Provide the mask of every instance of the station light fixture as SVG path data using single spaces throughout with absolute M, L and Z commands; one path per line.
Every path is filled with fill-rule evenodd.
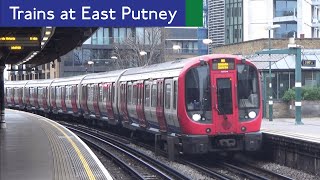
M 173 50 L 178 50 L 182 48 L 178 45 L 173 45 L 172 49 L 173 47 Z
M 41 45 L 41 49 L 43 49 L 47 43 L 54 33 L 54 29 L 55 30 L 53 27 L 47 26 L 49 27 L 45 27 L 44 32 L 44 37 L 43 35 L 42 39 L 40 43 Z M 36 56 L 39 52 L 40 51 L 34 51 L 30 53 L 24 60 L 17 64 L 18 65 L 20 65 L 29 61 Z M 38 40 L 38 37 L 30 37 L 30 40 Z
M 203 43 L 207 45 L 212 43 L 213 41 L 210 39 L 203 39 Z
M 139 52 L 141 56 L 143 56 L 147 54 L 147 52 L 143 51 L 141 51 Z

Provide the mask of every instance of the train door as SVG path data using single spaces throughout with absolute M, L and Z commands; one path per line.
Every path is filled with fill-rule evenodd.
M 68 112 L 69 110 L 69 109 L 71 106 L 71 86 L 66 86 L 65 102 L 67 110 Z
M 38 107 L 38 87 L 34 87 L 33 90 L 33 105 L 36 110 Z
M 88 112 L 89 114 L 93 114 L 95 112 L 93 103 L 94 101 L 94 85 L 92 84 L 88 84 L 87 87 L 87 104 Z
M 50 104 L 51 104 L 53 110 L 55 111 L 57 109 L 56 100 L 56 87 L 54 86 L 52 86 L 50 91 L 51 95 L 50 96 L 51 100 Z
M 66 95 L 66 86 L 62 86 L 61 89 L 61 104 L 62 110 L 63 112 L 67 112 L 66 107 L 66 101 L 65 103 Z
M 44 110 L 43 103 L 43 87 L 39 87 L 38 90 L 38 100 L 40 110 L 42 107 Z
M 82 85 L 81 90 L 81 108 L 85 114 L 88 114 L 88 110 L 87 101 L 88 97 L 87 94 L 88 96 L 87 90 L 87 86 L 89 85 Z
M 118 113 L 119 115 L 119 110 L 117 106 L 117 99 L 119 96 L 118 88 L 117 85 L 116 87 L 117 83 L 112 83 L 112 89 L 111 91 L 112 95 L 111 93 L 112 97 L 112 109 L 114 113 L 114 118 L 117 118 Z
M 143 81 L 142 81 L 137 84 L 138 90 L 138 94 L 137 98 L 138 98 L 136 110 L 137 110 L 138 120 L 139 118 L 139 123 L 140 127 L 146 128 L 147 126 L 147 124 L 144 112 L 144 85 Z
M 47 87 L 43 87 L 43 88 L 42 92 L 43 90 L 42 100 L 43 104 L 42 102 L 44 110 L 47 110 L 48 109 L 47 98 L 48 94 Z
M 99 118 L 100 116 L 100 111 L 98 101 L 99 103 L 99 93 L 100 95 L 99 91 L 99 87 L 98 84 L 94 84 L 93 87 L 93 104 L 95 115 L 95 116 Z
M 119 101 L 120 105 L 120 109 L 123 120 L 125 123 L 129 123 L 129 120 L 127 106 L 127 84 L 128 83 L 125 82 L 121 83 L 120 88 L 120 103 Z
M 176 113 L 173 108 L 173 102 L 172 104 L 173 96 L 173 80 L 171 79 L 166 79 L 164 85 L 164 110 L 165 118 L 168 126 L 168 130 L 169 128 L 170 132 L 173 132 L 175 128 L 175 125 L 173 119 L 175 115 L 176 117 Z
M 156 80 L 152 82 L 151 83 L 151 99 L 150 114 L 150 118 L 149 123 L 152 127 L 152 125 L 157 126 L 154 128 L 158 128 L 159 122 L 158 124 L 157 117 L 157 106 L 158 98 L 157 100 L 158 95 L 157 82 Z
M 213 74 L 211 78 L 212 83 L 213 87 L 213 94 L 212 98 L 213 104 L 213 109 L 212 114 L 214 126 L 217 133 L 236 133 L 236 128 L 238 123 L 236 113 L 237 115 L 236 108 L 236 101 L 235 97 L 236 89 L 234 85 L 236 82 L 236 77 L 234 73 L 223 73 L 219 72 Z
M 167 125 L 166 120 L 164 114 L 163 100 L 164 98 L 163 93 L 164 81 L 165 80 L 161 79 L 157 81 L 157 89 L 158 89 L 157 93 L 157 97 L 158 101 L 157 102 L 156 113 L 159 124 L 160 128 L 159 126 L 160 131 L 165 132 L 167 131 Z
M 114 90 L 113 85 L 112 83 L 108 83 L 107 88 L 107 97 L 106 106 L 105 106 L 107 111 L 108 117 L 108 119 L 114 119 L 114 113 L 112 105 L 113 103 L 113 95 L 114 91 L 113 93 Z
M 72 85 L 71 88 L 71 105 L 73 113 L 77 113 L 78 112 L 77 103 L 76 104 L 77 100 L 77 87 L 76 85 Z
M 149 125 L 151 124 L 155 124 L 156 122 L 155 123 L 156 118 L 154 119 L 151 118 L 151 90 L 152 80 L 151 82 L 149 81 L 145 81 L 144 88 L 144 112 L 145 118 Z
M 22 101 L 23 91 L 22 93 L 23 89 L 21 86 L 18 90 L 19 92 L 19 98 L 18 96 L 19 106 L 22 107 L 23 107 L 23 99 Z
M 127 99 L 128 103 L 127 102 L 128 108 L 129 117 L 132 122 L 136 124 L 139 124 L 137 111 L 138 95 L 138 82 L 133 82 L 135 83 L 128 83 Z
M 107 117 L 106 105 L 107 99 L 107 83 L 100 83 L 99 86 L 99 107 L 101 114 L 101 116 L 106 117 Z

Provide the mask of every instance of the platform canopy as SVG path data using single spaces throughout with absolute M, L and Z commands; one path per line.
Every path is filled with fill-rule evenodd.
M 36 66 L 50 62 L 64 55 L 78 46 L 81 46 L 83 42 L 89 38 L 98 28 L 86 28 L 68 27 L 70 28 L 62 27 L 35 27 L 33 28 L 0 28 L 0 62 L 7 64 L 15 65 L 26 64 L 31 64 L 34 66 Z

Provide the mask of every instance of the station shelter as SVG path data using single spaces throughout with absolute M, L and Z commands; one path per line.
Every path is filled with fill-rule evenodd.
M 269 97 L 268 99 L 270 89 L 269 84 L 270 80 L 269 76 L 270 63 L 271 65 L 271 77 L 273 100 L 281 100 L 285 92 L 290 88 L 294 88 L 295 84 L 295 66 L 296 64 L 294 55 L 279 55 L 277 54 L 269 55 L 256 55 L 246 56 L 250 61 L 256 65 L 260 72 L 261 76 L 262 91 L 263 97 L 264 110 L 264 115 L 268 104 Z M 320 49 L 302 49 L 302 56 L 301 54 L 302 62 L 302 74 L 301 79 L 302 87 L 320 87 Z

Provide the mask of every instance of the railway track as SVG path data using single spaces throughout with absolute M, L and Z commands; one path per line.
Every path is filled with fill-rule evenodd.
M 168 166 L 157 160 L 145 155 L 138 151 L 131 148 L 126 145 L 125 140 L 119 141 L 119 138 L 115 138 L 114 136 L 100 135 L 96 132 L 91 130 L 80 127 L 73 126 L 69 124 L 63 124 L 68 128 L 75 133 L 87 143 L 102 153 L 106 155 L 116 161 L 116 163 L 135 179 L 177 179 L 187 180 L 191 179 Z
M 222 158 L 214 159 L 206 157 L 205 159 L 201 158 L 202 159 L 197 158 L 197 160 L 187 159 L 179 159 L 178 162 L 193 168 L 200 172 L 205 174 L 212 178 L 226 180 L 243 179 L 266 180 L 270 179 L 281 180 L 292 180 L 292 178 L 275 173 L 259 167 L 252 165 L 255 163 L 248 163 L 241 161 L 234 160 L 230 161 Z M 92 129 L 87 127 L 75 125 L 80 129 L 87 132 L 87 133 L 94 134 L 100 138 L 104 139 L 109 137 L 115 141 L 120 142 L 123 144 L 128 144 L 135 141 L 131 139 L 126 137 L 119 137 L 119 135 L 107 132 Z M 151 151 L 154 151 L 154 147 L 137 141 L 138 144 Z M 157 153 L 163 156 L 166 156 L 166 153 L 162 151 Z M 69 124 L 64 123 L 64 125 L 69 126 Z M 150 158 L 148 155 L 146 158 Z
M 293 180 L 292 178 L 261 168 L 258 167 L 247 163 L 234 160 L 232 162 L 228 162 L 228 160 L 223 160 L 207 158 L 206 159 L 200 158 L 202 159 L 192 160 L 181 160 L 182 163 L 186 164 L 195 168 L 209 175 L 210 177 L 222 179 L 224 180 L 229 179 L 243 179 L 264 180 Z

